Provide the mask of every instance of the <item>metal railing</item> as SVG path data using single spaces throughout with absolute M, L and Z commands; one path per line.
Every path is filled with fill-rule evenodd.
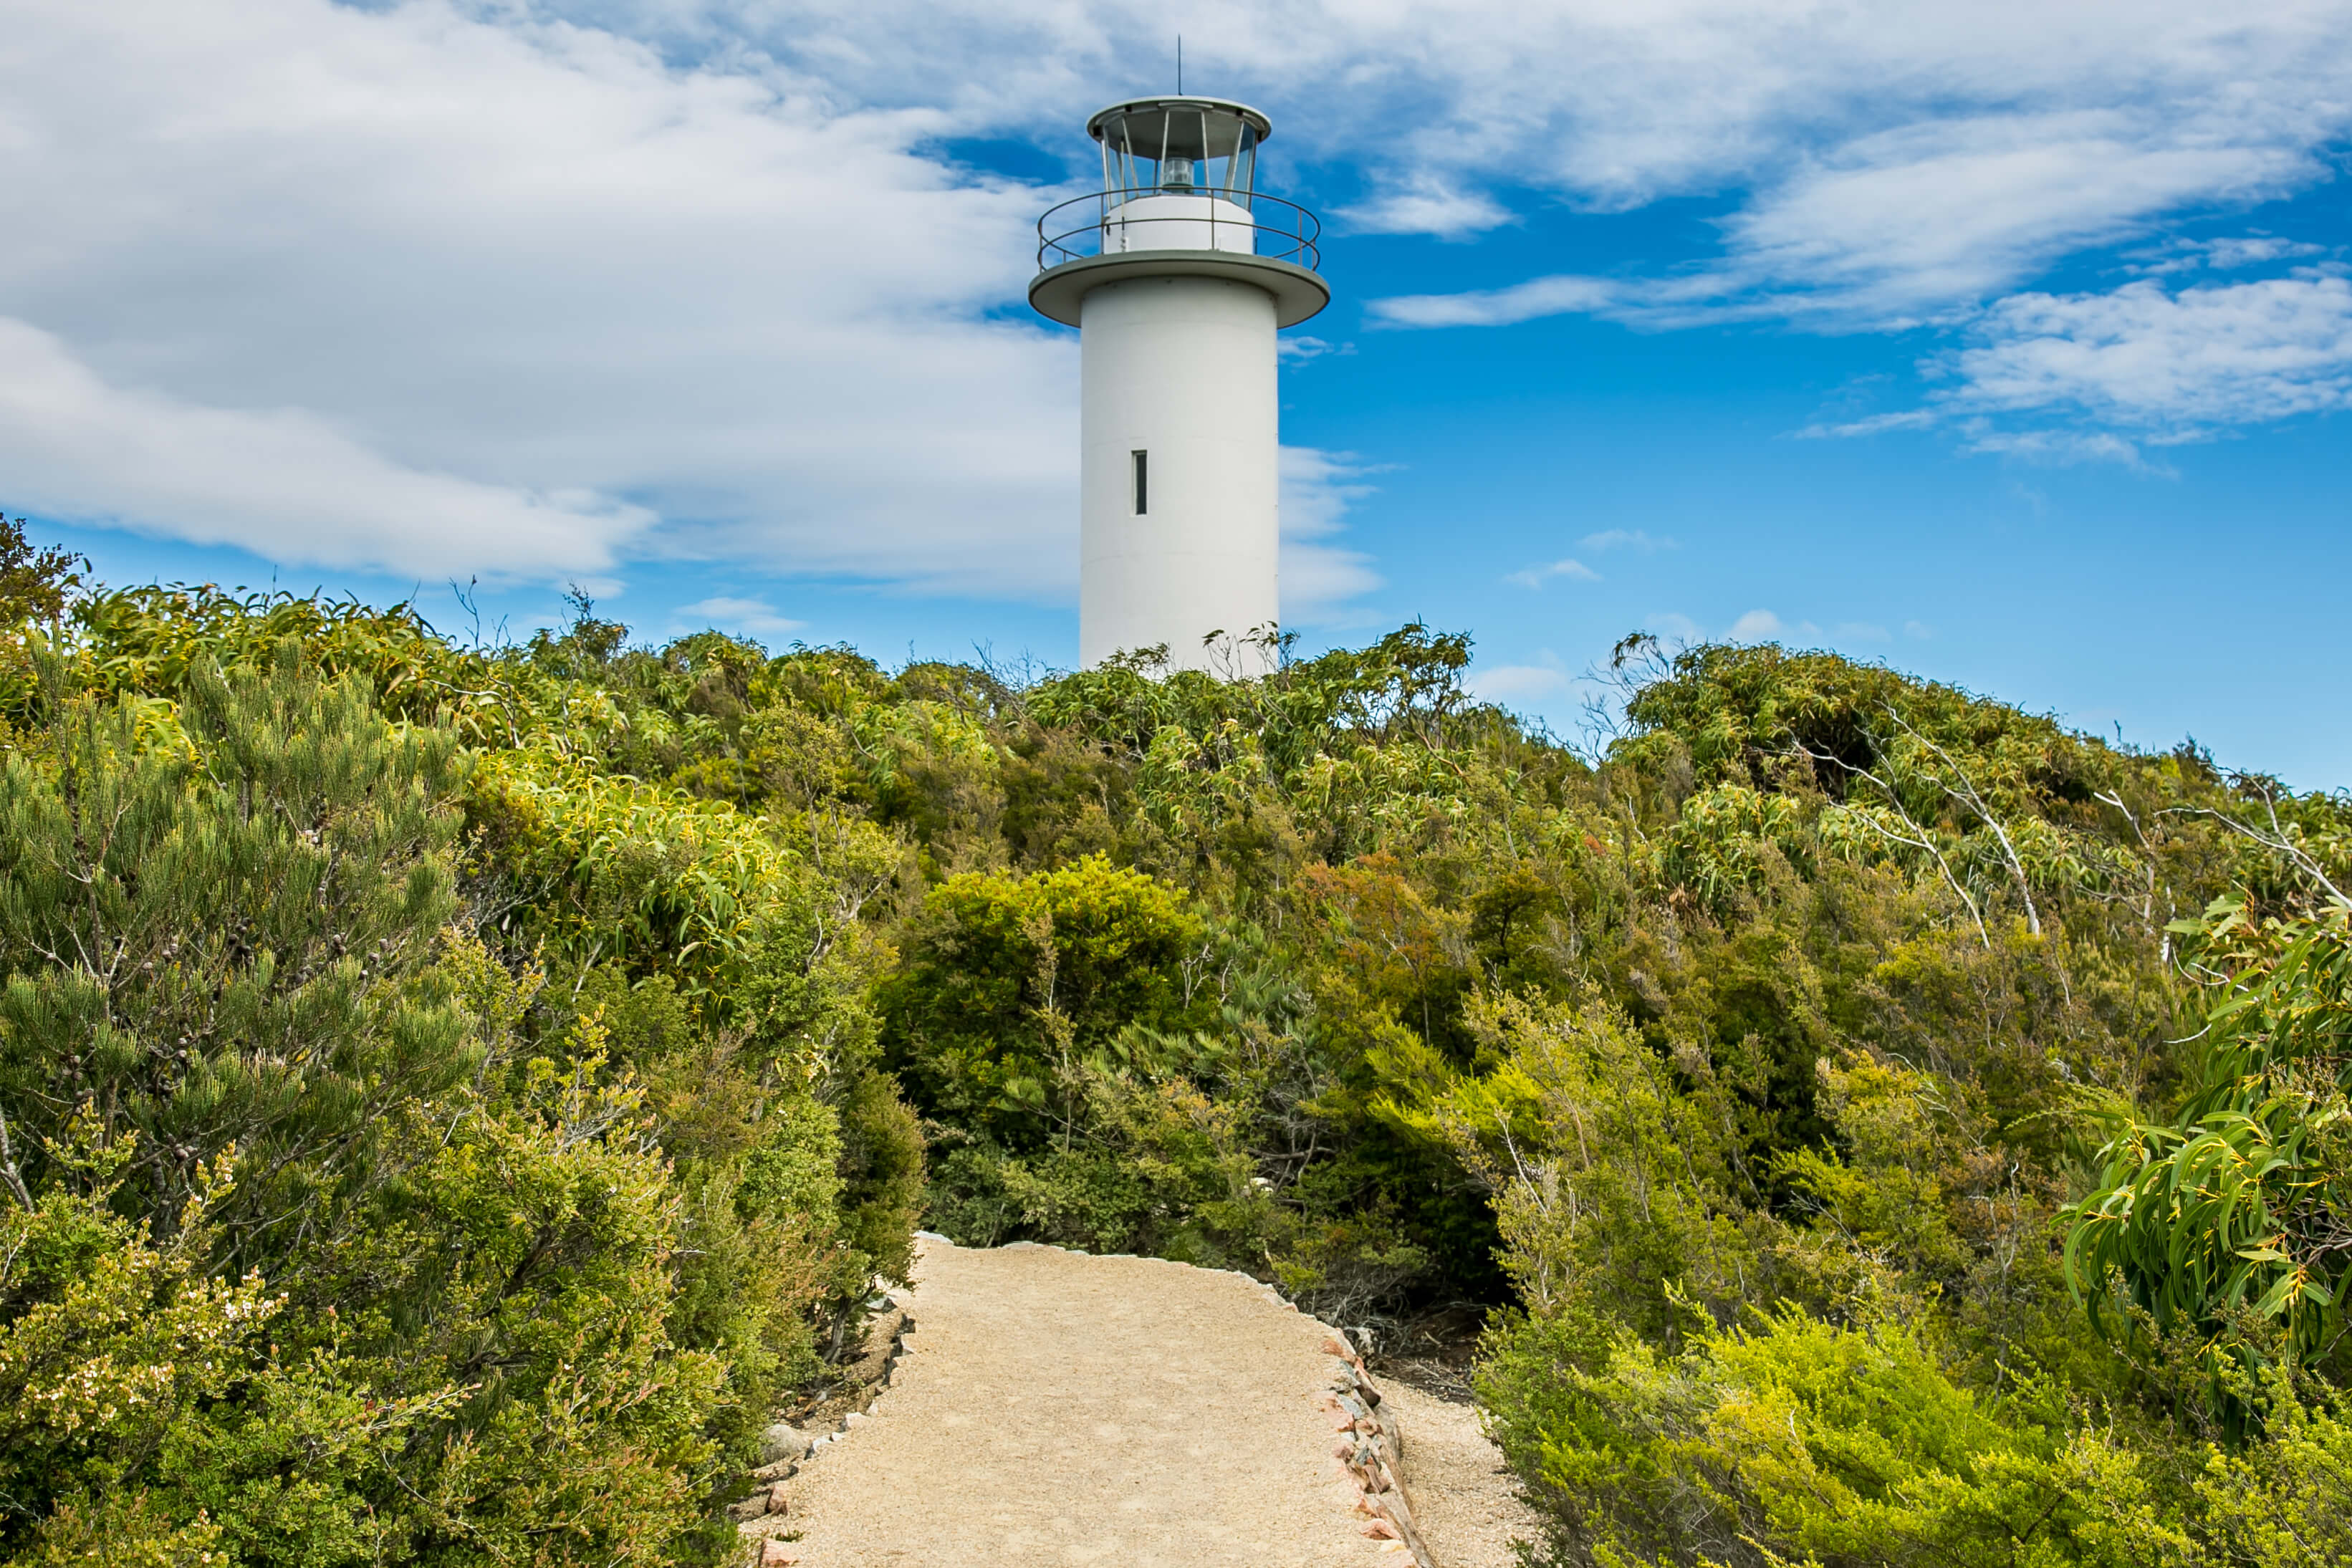
M 1223 251 L 1290 262 L 1314 271 L 1319 267 L 1319 220 L 1304 206 L 1264 194 L 1204 188 L 1129 187 L 1097 192 L 1052 207 L 1038 220 L 1039 270 L 1102 255 L 1114 232 L 1124 243 L 1111 250 L 1157 248 L 1130 242 L 1132 231 L 1151 232 L 1151 226 L 1181 225 L 1209 231 L 1209 246 L 1190 243 L 1164 247 Z M 1202 209 L 1160 215 L 1123 215 L 1122 207 L 1137 200 L 1166 196 L 1208 197 Z M 1246 235 L 1246 245 L 1229 247 L 1218 243 L 1220 234 Z M 1082 209 L 1094 214 L 1089 221 L 1057 232 L 1057 225 L 1073 222 Z M 1237 205 L 1245 215 L 1231 215 Z

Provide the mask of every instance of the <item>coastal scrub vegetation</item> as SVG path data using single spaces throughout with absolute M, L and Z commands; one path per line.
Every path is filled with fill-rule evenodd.
M 1578 1564 L 2316 1564 L 2351 1561 L 2352 805 L 2179 749 L 2139 752 L 1974 695 L 1822 653 L 1626 640 L 1591 736 L 1570 746 L 1471 695 L 1467 640 L 1419 627 L 1231 683 L 1133 660 L 1046 676 L 699 634 L 646 647 L 581 597 L 568 627 L 499 644 L 441 635 L 409 608 L 194 587 L 111 588 L 0 524 L 0 1562 L 297 1565 L 722 1562 L 760 1427 L 841 1351 L 878 1280 L 904 1278 L 919 1223 L 975 1245 L 1024 1238 L 1246 1270 L 1377 1343 L 1447 1312 L 1483 1321 L 1475 1382 L 1493 1432 L 1550 1526 L 1537 1560 Z

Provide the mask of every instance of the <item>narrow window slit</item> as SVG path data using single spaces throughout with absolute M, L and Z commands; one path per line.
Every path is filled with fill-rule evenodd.
M 1143 516 L 1148 514 L 1148 453 L 1142 449 L 1131 452 L 1132 466 L 1132 496 L 1134 515 Z

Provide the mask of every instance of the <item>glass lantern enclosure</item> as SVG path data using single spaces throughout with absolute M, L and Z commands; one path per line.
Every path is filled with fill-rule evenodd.
M 1265 117 L 1241 105 L 1202 98 L 1132 102 L 1108 109 L 1092 117 L 1087 129 L 1102 148 L 1105 194 L 1115 196 L 1159 193 L 1213 195 L 1248 209 L 1252 200 L 1257 148 L 1271 131 Z
M 1121 104 L 1097 113 L 1088 123 L 1089 133 L 1099 142 L 1103 164 L 1101 252 L 1199 249 L 1253 254 L 1257 250 L 1254 185 L 1257 149 L 1271 131 L 1266 117 L 1238 104 L 1205 99 L 1162 99 Z

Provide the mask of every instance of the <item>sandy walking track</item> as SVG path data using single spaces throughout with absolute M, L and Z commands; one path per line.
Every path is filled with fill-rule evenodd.
M 986 1563 L 1280 1568 L 1412 1563 L 1400 1544 L 1366 1538 L 1321 1406 L 1334 1368 L 1323 1326 L 1275 1302 L 1265 1287 L 1244 1278 L 1150 1259 L 1090 1257 L 1030 1245 L 979 1251 L 924 1239 L 909 1307 L 915 1326 L 887 1388 L 838 1441 L 821 1446 L 789 1485 L 789 1514 L 761 1521 L 760 1534 L 798 1535 L 786 1548 L 806 1568 Z

